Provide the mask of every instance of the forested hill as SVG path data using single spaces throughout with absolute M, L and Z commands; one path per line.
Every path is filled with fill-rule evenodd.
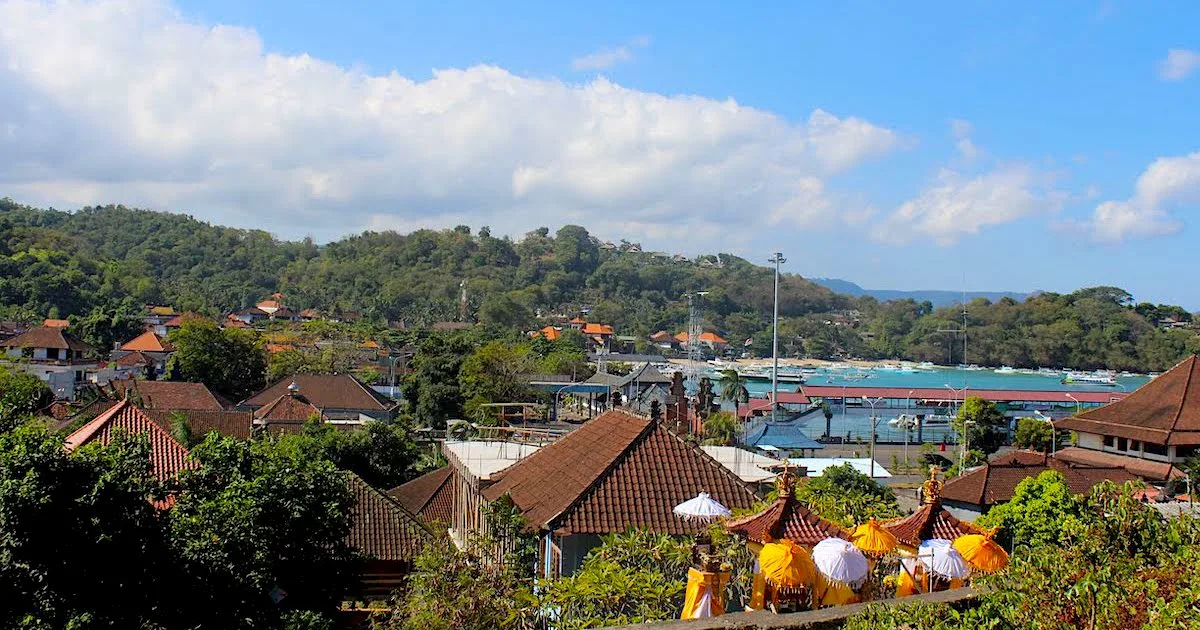
M 531 328 L 541 315 L 572 314 L 589 307 L 591 320 L 614 324 L 619 333 L 643 337 L 657 329 L 680 330 L 687 317 L 686 293 L 707 290 L 702 306 L 706 325 L 737 344 L 750 337 L 759 355 L 768 351 L 772 289 L 772 270 L 724 253 L 687 260 L 621 243 L 613 247 L 598 241 L 580 226 L 536 230 L 517 240 L 492 236 L 489 229 L 422 230 L 407 234 L 369 232 L 320 246 L 308 241 L 281 241 L 262 231 L 213 226 L 186 216 L 112 206 L 68 212 L 38 209 L 0 199 L 0 318 L 21 319 L 140 312 L 141 304 L 158 303 L 215 315 L 250 305 L 278 290 L 292 308 L 358 311 L 370 319 L 420 325 L 459 318 L 510 327 Z M 1063 295 L 1042 293 L 1023 302 L 974 300 L 970 307 L 971 347 L 968 363 L 1163 370 L 1196 344 L 1196 334 L 1188 328 L 1161 330 L 1157 323 L 1169 317 L 1191 320 L 1179 307 L 1138 304 L 1121 289 L 1102 287 Z M 949 334 L 936 331 L 956 326 L 958 312 L 911 300 L 880 302 L 873 298 L 840 295 L 790 273 L 781 281 L 781 342 L 789 353 L 816 356 L 860 356 L 962 362 Z M 464 282 L 468 302 L 459 303 Z

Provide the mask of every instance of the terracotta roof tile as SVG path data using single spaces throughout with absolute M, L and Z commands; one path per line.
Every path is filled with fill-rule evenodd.
M 153 360 L 141 352 L 132 352 L 119 358 L 115 361 L 116 365 L 122 367 L 139 367 L 153 364 Z
M 1183 472 L 1169 463 L 1155 461 L 1113 453 L 1108 453 L 1077 447 L 1068 447 L 1057 451 L 1057 457 L 1066 462 L 1099 467 L 1121 467 L 1131 474 L 1144 479 L 1154 481 L 1165 481 L 1169 479 L 1181 478 L 1185 476 Z
M 121 346 L 119 350 L 128 351 L 153 352 L 170 352 L 174 350 L 169 342 L 152 331 L 146 331 Z
M 432 539 L 432 534 L 423 523 L 400 503 L 383 492 L 370 486 L 355 474 L 346 472 L 347 486 L 356 501 L 351 511 L 352 527 L 346 541 L 353 547 L 377 560 L 392 561 L 412 561 L 426 542 Z
M 285 393 L 266 405 L 252 412 L 254 419 L 266 423 L 275 423 L 279 422 L 304 424 L 312 415 L 321 416 L 321 410 L 312 404 L 307 398 L 300 394 Z
M 2 342 L 0 346 L 11 348 L 44 348 L 67 349 L 84 352 L 90 352 L 93 348 L 89 345 L 77 339 L 63 328 L 42 326 L 32 328 L 23 333 Z
M 759 513 L 727 521 L 724 527 L 729 531 L 740 534 L 755 542 L 764 543 L 774 540 L 786 539 L 805 546 L 812 546 L 822 540 L 829 538 L 845 538 L 845 532 L 835 524 L 821 518 L 798 502 L 790 491 Z
M 54 328 L 68 328 L 70 323 L 69 320 L 63 319 L 54 319 L 48 318 L 44 320 L 42 325 L 45 327 Z
M 300 392 L 315 406 L 322 409 L 345 409 L 371 412 L 386 411 L 392 407 L 391 403 L 349 374 L 298 374 L 280 380 L 264 390 L 249 398 L 241 404 L 252 407 L 260 407 L 266 405 L 288 393 L 288 388 L 293 381 L 300 387 Z
M 111 408 L 77 430 L 66 438 L 65 445 L 69 451 L 93 442 L 108 444 L 112 439 L 114 430 L 120 430 L 132 435 L 147 435 L 149 440 L 151 465 L 153 473 L 161 479 L 173 477 L 180 471 L 197 467 L 199 463 L 189 458 L 187 449 L 178 442 L 164 429 L 148 417 L 142 410 L 126 400 L 117 403 Z
M 145 414 L 161 427 L 169 431 L 171 426 L 171 416 L 176 413 L 183 414 L 193 435 L 203 436 L 211 432 L 216 432 L 221 435 L 241 439 L 247 439 L 251 436 L 252 426 L 252 416 L 251 412 L 199 410 L 147 410 Z
M 947 481 L 942 490 L 942 499 L 975 505 L 981 507 L 994 505 L 1011 500 L 1017 486 L 1025 479 L 1036 476 L 1047 470 L 1055 470 L 1062 474 L 1068 487 L 1076 494 L 1086 494 L 1096 485 L 1106 480 L 1111 480 L 1118 483 L 1138 479 L 1124 468 L 1117 466 L 1099 466 L 1071 463 L 1039 453 L 1028 451 L 1015 451 L 1006 455 L 995 458 L 985 465 L 962 476 Z
M 451 522 L 455 492 L 452 470 L 448 465 L 416 478 L 389 491 L 388 495 L 401 502 L 408 509 L 428 522 L 438 521 L 446 524 Z
M 1056 428 L 1128 438 L 1159 445 L 1173 444 L 1200 445 L 1200 361 L 1193 355 L 1120 400 L 1056 422 Z
M 507 492 L 534 528 L 569 534 L 599 534 L 641 527 L 662 533 L 679 534 L 694 532 L 698 528 L 673 515 L 674 506 L 704 491 L 729 508 L 749 508 L 756 496 L 744 482 L 697 447 L 669 432 L 661 423 L 621 411 L 609 411 L 496 475 L 497 481 L 484 491 L 485 498 L 493 501 Z
M 611 325 L 591 323 L 586 323 L 583 328 L 582 333 L 589 335 L 611 335 L 615 332 Z
M 202 383 L 138 380 L 112 381 L 112 386 L 119 396 L 128 396 L 137 400 L 141 408 L 159 410 L 177 410 L 186 409 L 219 411 L 224 408 L 216 396 Z
M 972 524 L 960 520 L 952 515 L 941 506 L 940 502 L 922 504 L 914 513 L 908 516 L 883 522 L 883 527 L 893 534 L 899 542 L 916 548 L 923 541 L 937 538 L 951 540 L 963 535 L 984 533 L 982 529 Z

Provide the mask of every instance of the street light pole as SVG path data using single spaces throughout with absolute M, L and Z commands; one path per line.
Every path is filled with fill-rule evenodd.
M 771 416 L 773 421 L 777 421 L 778 395 L 778 372 L 779 368 L 778 349 L 779 290 L 780 265 L 786 261 L 781 252 L 775 252 L 773 257 L 767 261 L 775 264 L 774 281 L 773 328 L 772 354 L 773 358 Z
M 909 418 L 914 417 L 911 413 L 911 397 L 915 390 L 909 390 L 906 397 L 906 416 L 903 423 L 904 435 L 904 457 L 906 470 L 909 465 L 909 451 L 908 447 L 909 443 Z
M 871 399 L 864 397 L 863 401 L 871 406 L 871 425 L 872 427 L 870 439 L 870 478 L 875 479 L 875 459 L 876 429 L 878 421 L 875 412 L 875 405 L 882 400 L 882 396 Z
M 1070 399 L 1076 403 L 1076 416 L 1081 412 L 1081 402 L 1070 393 L 1068 391 L 1065 396 Z

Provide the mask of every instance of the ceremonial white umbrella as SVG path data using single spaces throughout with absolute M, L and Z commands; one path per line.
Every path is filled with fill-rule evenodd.
M 817 543 L 813 548 L 811 557 L 819 572 L 829 580 L 849 585 L 855 587 L 865 580 L 869 571 L 868 561 L 865 555 L 849 541 L 837 538 L 827 538 Z
M 731 516 L 730 510 L 715 500 L 707 493 L 701 492 L 694 498 L 675 506 L 673 510 L 674 514 L 686 520 L 708 523 Z
M 917 551 L 917 556 L 919 560 L 926 568 L 931 573 L 945 579 L 959 579 L 967 577 L 970 573 L 970 567 L 963 557 L 953 546 L 951 541 L 943 539 L 932 539 L 922 542 Z

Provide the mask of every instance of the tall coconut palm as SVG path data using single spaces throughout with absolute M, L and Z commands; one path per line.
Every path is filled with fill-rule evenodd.
M 727 369 L 722 371 L 718 383 L 721 398 L 733 402 L 735 406 L 734 414 L 735 418 L 740 418 L 739 409 L 739 405 L 749 401 L 749 392 L 745 385 L 745 381 L 735 369 Z

